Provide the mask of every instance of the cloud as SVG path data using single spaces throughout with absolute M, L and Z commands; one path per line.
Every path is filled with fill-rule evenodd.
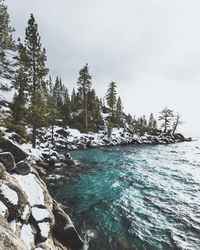
M 49 73 L 54 77 L 58 75 L 70 89 L 75 86 L 80 68 L 88 61 L 93 78 L 93 84 L 100 96 L 104 96 L 108 83 L 112 80 L 117 82 L 118 89 L 127 111 L 134 114 L 149 114 L 152 110 L 155 114 L 166 105 L 173 109 L 178 110 L 190 125 L 190 130 L 197 131 L 197 118 L 194 110 L 200 103 L 199 99 L 192 100 L 196 93 L 200 93 L 200 36 L 199 29 L 200 17 L 199 12 L 200 4 L 199 0 L 170 0 L 166 1 L 154 0 L 79 0 L 36 0 L 32 1 L 22 0 L 15 1 L 7 0 L 12 23 L 15 28 L 17 36 L 23 37 L 29 16 L 33 13 L 38 24 L 43 46 L 47 49 Z

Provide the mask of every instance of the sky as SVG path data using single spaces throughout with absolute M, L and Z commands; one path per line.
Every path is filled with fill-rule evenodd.
M 23 41 L 27 22 L 32 12 L 37 22 L 42 44 L 46 49 L 47 53 L 49 73 L 53 78 L 59 76 L 70 91 L 77 86 L 77 80 L 80 69 L 87 63 L 89 64 L 89 71 L 92 76 L 92 83 L 99 97 L 105 96 L 108 85 L 113 80 L 117 85 L 117 91 L 122 100 L 125 111 L 137 116 L 144 115 L 148 117 L 152 111 L 157 118 L 160 112 L 165 106 L 180 114 L 184 123 L 179 130 L 189 136 L 200 136 L 200 117 L 198 113 L 200 106 L 200 18 L 199 12 L 200 6 L 199 0 L 93 0 L 6 0 L 11 21 L 11 25 L 16 29 L 15 38 L 20 37 Z

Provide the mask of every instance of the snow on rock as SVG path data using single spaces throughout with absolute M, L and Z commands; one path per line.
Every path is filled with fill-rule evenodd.
M 34 245 L 34 237 L 35 239 L 34 233 L 30 224 L 26 225 L 25 223 L 22 227 L 21 232 L 21 238 L 24 242 L 28 248 L 28 249 L 32 249 Z
M 29 205 L 27 204 L 24 209 L 22 216 L 21 214 L 21 219 L 24 220 L 26 220 L 28 215 L 30 211 Z
M 4 217 L 5 217 L 7 212 L 8 212 L 8 209 L 2 201 L 0 201 L 0 215 Z
M 44 205 L 44 195 L 43 190 L 36 180 L 36 178 L 34 174 L 30 173 L 24 176 L 16 174 L 13 174 L 13 177 L 20 183 L 21 187 L 26 194 L 28 198 L 28 200 L 31 206 L 38 205 Z
M 0 186 L 0 191 L 3 195 L 4 197 L 8 199 L 9 202 L 15 205 L 19 204 L 18 203 L 18 196 L 16 192 L 3 183 Z
M 13 220 L 9 222 L 10 226 L 14 233 L 16 232 L 16 227 L 17 223 L 16 225 L 16 220 Z
M 66 223 L 65 228 L 64 226 L 64 230 L 67 230 L 73 227 L 75 227 L 70 223 Z
M 50 230 L 50 223 L 48 222 L 40 222 L 42 223 L 38 223 L 38 225 L 41 231 L 41 235 L 45 238 L 49 238 L 48 237 Z
M 42 221 L 46 218 L 50 218 L 50 212 L 49 214 L 48 210 L 42 208 L 34 207 L 32 209 L 32 214 L 36 221 Z
M 60 175 L 55 174 L 51 174 L 49 175 L 48 175 L 47 179 L 52 180 L 58 180 L 63 177 Z

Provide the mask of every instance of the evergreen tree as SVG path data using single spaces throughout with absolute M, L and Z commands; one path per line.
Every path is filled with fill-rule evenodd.
M 149 122 L 148 125 L 151 130 L 153 127 L 154 122 L 154 118 L 153 113 L 151 113 L 149 118 Z
M 89 74 L 88 64 L 87 64 L 80 70 L 79 75 L 79 77 L 77 82 L 79 87 L 79 92 L 81 93 L 82 97 L 83 104 L 84 120 L 85 128 L 88 129 L 88 92 L 90 91 L 91 83 L 91 76 Z
M 111 109 L 112 115 L 112 119 L 114 118 L 114 114 L 116 102 L 117 98 L 116 100 L 116 83 L 112 81 L 113 82 L 109 83 L 109 85 L 106 96 L 107 103 L 110 109 Z
M 43 95 L 45 86 L 45 82 L 44 79 L 48 72 L 48 70 L 45 66 L 46 56 L 46 52 L 44 48 L 43 49 L 40 41 L 40 37 L 38 31 L 38 26 L 35 21 L 32 13 L 28 22 L 28 27 L 26 28 L 25 41 L 26 51 L 28 58 L 28 65 L 29 69 L 28 71 L 30 79 L 29 83 L 30 85 L 29 91 L 30 95 L 29 112 L 29 122 L 32 126 L 33 133 L 32 138 L 32 145 L 34 149 L 36 146 L 36 141 L 37 129 L 45 124 L 45 120 L 46 106 Z
M 157 129 L 157 121 L 154 119 L 152 127 L 153 129 Z
M 26 104 L 27 104 L 28 84 L 28 80 L 29 80 L 27 72 L 28 69 L 26 63 L 28 59 L 27 57 L 26 50 L 22 43 L 21 43 L 19 39 L 19 43 L 17 47 L 18 49 L 18 56 L 16 56 L 17 61 L 16 65 L 17 67 L 14 79 L 12 83 L 13 87 L 16 91 L 14 95 L 13 100 L 10 106 L 13 113 L 13 122 L 16 124 L 22 124 L 25 119 L 25 118 L 27 111 Z
M 163 121 L 163 123 L 161 127 L 165 128 L 164 129 L 163 133 L 164 131 L 165 133 L 168 131 L 166 130 L 170 128 L 171 121 L 174 116 L 173 113 L 173 111 L 169 109 L 166 106 L 160 113 L 159 120 Z
M 76 94 L 75 89 L 73 88 L 71 96 L 71 112 L 74 112 L 76 109 L 76 102 L 75 104 Z
M 4 3 L 4 0 L 0 0 L 0 90 L 7 91 L 9 90 L 8 85 L 4 83 L 3 84 L 3 79 L 12 79 L 14 71 L 13 70 L 13 63 L 11 59 L 11 52 L 16 50 L 15 49 L 15 44 L 12 37 L 12 34 L 14 30 L 10 25 L 10 20 L 9 15 L 7 11 L 7 7 Z
M 63 125 L 65 126 L 70 124 L 71 120 L 71 105 L 69 96 L 68 89 L 64 87 L 64 101 L 63 105 L 62 114 Z
M 48 123 L 50 124 L 51 128 L 51 141 L 53 145 L 54 143 L 54 127 L 56 124 L 57 119 L 59 114 L 59 112 L 57 104 L 57 98 L 54 86 L 53 85 L 51 77 L 49 77 L 48 86 L 49 84 L 49 89 L 47 97 L 47 102 L 48 110 L 47 108 L 48 116 Z
M 121 125 L 121 120 L 123 116 L 123 108 L 122 104 L 121 99 L 119 96 L 117 101 L 116 108 L 116 121 L 118 125 Z
M 63 95 L 63 89 L 62 80 L 57 77 L 56 76 L 55 86 L 54 86 L 56 98 L 57 98 L 57 105 L 60 110 L 62 109 L 63 105 L 63 98 L 64 100 Z

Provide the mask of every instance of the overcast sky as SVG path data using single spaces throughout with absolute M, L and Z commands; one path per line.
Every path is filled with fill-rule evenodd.
M 151 111 L 156 115 L 166 106 L 180 113 L 185 122 L 181 129 L 189 135 L 200 135 L 200 117 L 199 113 L 200 103 L 200 11 L 200 0 L 194 0 L 83 0 L 6 0 L 12 26 L 16 29 L 15 36 L 23 38 L 29 17 L 32 12 L 38 24 L 43 46 L 46 48 L 50 73 L 54 77 L 58 76 L 62 78 L 64 84 L 71 90 L 76 84 L 79 71 L 87 61 L 93 80 L 93 85 L 100 97 L 104 97 L 109 81 L 115 81 L 118 86 L 117 90 L 121 97 L 126 111 L 137 116 L 144 114 L 148 117 Z

